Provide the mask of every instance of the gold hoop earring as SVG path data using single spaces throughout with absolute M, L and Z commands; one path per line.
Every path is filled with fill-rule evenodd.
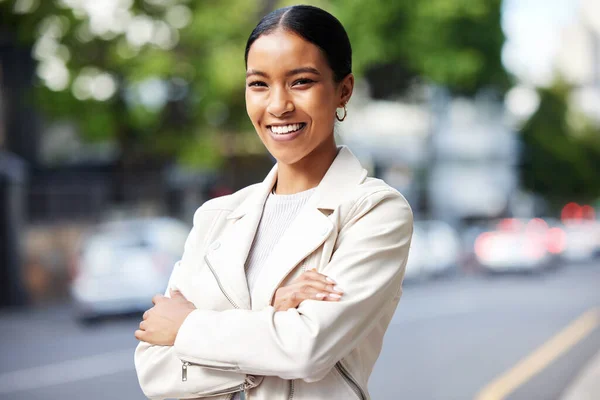
M 345 103 L 343 106 L 344 113 L 342 118 L 338 115 L 337 108 L 335 113 L 336 115 L 336 119 L 340 122 L 344 121 L 347 115 L 347 109 Z

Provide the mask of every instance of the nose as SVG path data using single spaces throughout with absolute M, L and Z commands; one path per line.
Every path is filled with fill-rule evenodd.
M 289 94 L 286 90 L 281 88 L 279 89 L 276 88 L 271 91 L 269 98 L 269 103 L 266 111 L 275 117 L 280 117 L 294 110 L 294 105 L 290 98 Z

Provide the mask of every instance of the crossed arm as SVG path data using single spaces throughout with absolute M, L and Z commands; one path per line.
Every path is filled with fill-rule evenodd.
M 182 367 L 182 362 L 174 353 L 173 346 L 180 328 L 188 315 L 196 309 L 195 305 L 186 299 L 184 295 L 176 289 L 170 288 L 165 296 L 157 295 L 152 298 L 154 307 L 144 313 L 139 329 L 135 333 L 135 337 L 141 342 L 136 351 L 136 362 L 141 386 L 147 396 L 151 398 L 168 396 L 182 398 L 191 396 L 196 398 L 201 394 L 214 391 L 215 387 L 240 385 L 246 375 L 235 372 L 212 370 L 196 366 L 187 367 L 202 373 L 203 377 L 196 377 L 195 382 L 184 381 L 178 372 Z M 305 300 L 310 299 L 322 301 L 339 301 L 342 293 L 331 278 L 312 270 L 304 273 L 289 285 L 279 288 L 276 292 L 273 304 L 276 310 L 283 311 L 296 307 Z
M 316 298 L 319 293 L 333 293 L 304 283 L 293 289 L 281 289 L 273 305 L 261 311 L 240 310 L 216 311 L 198 310 L 181 295 L 174 292 L 168 296 L 155 296 L 155 305 L 146 316 L 135 336 L 142 341 L 136 351 L 136 365 L 142 387 L 147 395 L 188 398 L 200 396 L 204 387 L 190 393 L 178 374 L 171 385 L 165 384 L 165 372 L 181 366 L 181 359 L 208 367 L 199 368 L 201 384 L 224 380 L 230 383 L 243 382 L 244 374 L 275 376 L 287 379 L 319 380 L 341 359 L 363 339 L 389 301 L 399 296 L 412 230 L 412 215 L 404 202 L 388 197 L 375 204 L 366 204 L 365 208 L 379 207 L 379 213 L 359 213 L 344 226 L 338 238 L 338 246 L 324 272 L 335 277 L 346 291 L 341 301 L 303 301 L 307 295 Z M 305 289 L 298 294 L 298 287 Z

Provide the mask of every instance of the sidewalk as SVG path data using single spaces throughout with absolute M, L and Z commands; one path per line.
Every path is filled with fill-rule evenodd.
M 569 386 L 562 396 L 560 400 L 596 400 L 600 399 L 600 350 L 583 369 L 583 370 Z

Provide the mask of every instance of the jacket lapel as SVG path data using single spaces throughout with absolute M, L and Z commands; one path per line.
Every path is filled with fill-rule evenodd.
M 287 229 L 276 245 L 260 272 L 254 288 L 252 305 L 252 309 L 261 309 L 269 305 L 276 289 L 287 276 L 291 272 L 307 257 L 322 245 L 334 228 L 333 224 L 323 212 L 312 205 L 310 200 Z
M 209 245 L 206 257 L 208 263 L 220 286 L 239 308 L 250 309 L 251 304 L 245 270 L 245 264 L 261 218 L 265 201 L 272 188 L 276 178 L 276 166 L 271 171 L 263 182 L 255 187 L 247 198 L 234 210 L 226 217 L 229 223 L 228 228 Z
M 341 146 L 335 160 L 305 206 L 285 232 L 271 253 L 257 280 L 254 288 L 252 305 L 252 309 L 261 309 L 271 304 L 272 298 L 276 290 L 288 275 L 306 258 L 323 244 L 336 227 L 334 223 L 328 216 L 343 200 L 341 196 L 349 192 L 366 178 L 367 174 L 359 162 L 346 146 Z
M 277 165 L 273 168 L 264 181 L 251 190 L 248 196 L 227 218 L 230 223 L 229 227 L 209 245 L 206 258 L 219 284 L 240 309 L 261 309 L 269 305 L 276 289 L 290 273 L 307 257 L 322 245 L 336 227 L 333 222 L 327 215 L 339 205 L 342 200 L 341 196 L 363 181 L 367 174 L 358 161 L 346 146 L 341 146 L 338 155 L 309 200 L 278 242 L 261 271 L 256 283 L 252 303 L 248 288 L 245 270 L 245 264 L 261 218 L 265 202 L 277 178 Z

